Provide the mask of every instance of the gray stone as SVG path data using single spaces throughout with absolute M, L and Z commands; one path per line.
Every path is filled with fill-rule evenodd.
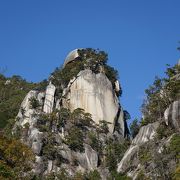
M 92 119 L 98 124 L 100 120 L 105 120 L 110 123 L 109 127 L 111 134 L 114 130 L 115 121 L 114 123 L 114 121 L 117 115 L 119 108 L 119 101 L 114 91 L 111 83 L 105 74 L 101 73 L 97 74 L 95 74 L 90 70 L 85 70 L 80 72 L 70 85 L 68 90 L 66 90 L 66 99 L 68 99 L 68 102 L 70 110 L 72 111 L 77 108 L 81 108 L 92 115 Z M 124 131 L 124 120 L 122 116 L 121 115 L 120 119 L 118 118 L 121 125 L 122 130 Z M 67 100 L 65 104 L 62 105 L 67 104 Z M 123 132 L 122 132 L 123 135 L 125 133 Z
M 78 57 L 79 57 L 78 50 L 80 49 L 76 49 L 72 51 L 67 55 L 67 56 L 64 62 L 63 67 L 64 67 L 69 63 L 73 61 Z
M 51 82 L 50 83 L 47 87 L 46 89 L 45 100 L 43 110 L 45 113 L 51 113 L 53 109 L 54 103 L 54 96 L 56 88 Z
M 180 131 L 180 100 L 176 101 L 175 101 L 165 110 L 164 114 L 164 118 L 166 125 L 169 125 L 176 129 L 176 130 Z
M 124 172 L 128 169 L 131 164 L 129 163 L 131 159 L 135 156 L 136 153 L 138 153 L 139 147 L 141 145 L 153 139 L 157 128 L 158 128 L 159 124 L 158 122 L 155 122 L 142 127 L 137 135 L 133 140 L 130 147 L 128 149 L 125 153 L 122 159 L 118 165 L 117 171 L 120 172 Z M 133 174 L 133 172 L 130 173 Z
M 63 146 L 58 148 L 60 148 L 60 150 L 58 152 L 63 158 L 67 160 L 71 163 L 76 159 L 79 165 L 79 168 L 86 170 L 93 170 L 97 168 L 98 162 L 98 157 L 97 152 L 92 149 L 88 144 L 84 144 L 85 152 L 83 153 L 73 151 L 69 149 L 67 145 L 63 144 Z
M 37 100 L 39 101 L 40 105 L 43 105 L 45 96 L 45 93 L 44 92 L 40 92 L 39 94 L 38 92 Z
M 31 126 L 34 122 L 32 121 L 33 117 L 33 116 L 35 112 L 35 110 L 31 108 L 30 101 L 29 101 L 31 97 L 37 98 L 37 96 L 38 92 L 33 90 L 31 90 L 26 96 L 21 104 L 20 109 L 19 111 L 16 119 L 20 120 L 18 121 L 20 122 L 15 123 L 21 126 L 23 126 L 27 123 L 29 123 Z
M 155 133 L 157 128 L 158 128 L 159 124 L 159 122 L 154 122 L 156 123 L 152 123 L 145 126 L 142 126 L 140 130 L 139 131 L 139 132 L 135 138 L 133 139 L 132 144 L 135 145 L 139 145 L 144 143 L 154 138 Z
M 44 157 L 38 156 L 37 157 L 36 155 L 35 160 L 34 166 L 32 171 L 36 174 L 40 174 L 44 172 L 46 168 L 46 164 L 43 158 Z
M 89 144 L 84 144 L 85 151 L 84 153 L 80 153 L 78 152 L 74 154 L 74 155 L 79 163 L 81 167 L 82 167 L 89 171 L 89 170 L 93 170 L 97 168 L 98 162 L 98 157 L 97 152 L 92 149 L 91 146 L 87 145 Z
M 33 151 L 36 155 L 39 155 L 41 151 L 43 143 L 42 144 L 43 133 L 41 132 L 39 132 L 39 130 L 35 128 L 30 128 L 29 133 L 29 135 L 28 140 Z

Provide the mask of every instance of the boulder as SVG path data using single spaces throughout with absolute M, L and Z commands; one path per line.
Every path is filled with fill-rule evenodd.
M 69 63 L 73 61 L 78 57 L 79 57 L 78 50 L 79 49 L 74 49 L 76 50 L 71 51 L 67 56 L 64 62 L 63 67 L 64 67 Z

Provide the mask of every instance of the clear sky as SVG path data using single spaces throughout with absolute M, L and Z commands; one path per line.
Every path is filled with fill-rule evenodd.
M 155 75 L 162 76 L 167 64 L 175 64 L 178 60 L 179 54 L 176 49 L 180 40 L 180 0 L 0 0 L 0 66 L 1 70 L 7 67 L 6 75 L 10 76 L 16 73 L 29 81 L 37 82 L 47 78 L 54 69 L 62 64 L 68 52 L 76 48 L 90 47 L 95 48 L 99 48 L 105 51 L 109 54 L 109 64 L 113 66 L 119 71 L 121 84 L 123 89 L 123 95 L 121 99 L 124 109 L 128 110 L 133 118 L 140 117 L 140 107 L 144 94 L 144 89 L 153 82 Z

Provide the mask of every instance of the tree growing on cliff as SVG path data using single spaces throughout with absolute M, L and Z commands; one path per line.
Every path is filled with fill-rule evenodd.
M 131 135 L 133 138 L 138 134 L 140 128 L 140 124 L 138 123 L 138 119 L 134 119 L 130 125 L 130 129 Z

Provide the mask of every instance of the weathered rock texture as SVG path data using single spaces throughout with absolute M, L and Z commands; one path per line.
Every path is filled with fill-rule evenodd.
M 27 123 L 32 124 L 33 115 L 35 111 L 35 110 L 31 108 L 31 106 L 30 99 L 33 98 L 37 98 L 38 94 L 38 92 L 33 90 L 31 90 L 26 96 L 21 104 L 21 107 L 17 116 L 19 120 L 18 123 L 18 124 L 22 126 Z
M 176 161 L 172 157 L 172 153 L 171 155 L 169 151 L 167 154 L 167 149 L 169 149 L 171 139 L 176 132 L 177 134 L 180 129 L 180 117 L 179 113 L 180 109 L 180 100 L 173 102 L 166 110 L 164 113 L 164 119 L 167 126 L 162 126 L 163 122 L 164 124 L 163 119 L 154 123 L 141 127 L 140 131 L 132 141 L 131 145 L 124 155 L 122 159 L 118 165 L 117 171 L 122 173 L 126 173 L 130 177 L 133 179 L 137 179 L 139 173 L 144 172 L 145 176 L 151 179 L 169 179 L 171 174 L 175 171 L 176 165 Z M 165 130 L 167 134 L 170 133 L 169 137 L 164 136 L 163 138 L 158 137 L 158 133 L 164 131 L 160 128 L 166 128 L 170 130 Z M 166 162 L 165 166 L 161 165 Z M 172 131 L 168 133 L 167 131 Z
M 34 90 L 30 91 L 24 99 L 16 119 L 16 122 L 14 128 L 13 133 L 20 129 L 22 141 L 30 147 L 36 156 L 36 161 L 33 170 L 36 174 L 44 175 L 53 172 L 57 172 L 62 168 L 67 169 L 69 174 L 73 175 L 78 171 L 83 172 L 98 169 L 104 180 L 108 172 L 107 168 L 98 167 L 100 159 L 98 150 L 90 144 L 90 139 L 87 134 L 92 131 L 97 137 L 97 130 L 99 128 L 98 124 L 100 120 L 104 120 L 108 122 L 109 130 L 108 134 L 101 132 L 98 135 L 100 143 L 105 147 L 105 144 L 109 138 L 118 141 L 124 140 L 125 130 L 124 112 L 116 95 L 116 93 L 120 91 L 120 85 L 118 81 L 113 85 L 103 72 L 96 74 L 88 69 L 79 72 L 77 76 L 71 79 L 67 87 L 64 88 L 61 96 L 57 96 L 56 92 L 57 86 L 62 88 L 61 84 L 55 86 L 50 82 L 45 92 Z M 82 131 L 83 135 L 83 143 L 84 151 L 72 150 L 66 141 L 66 137 L 71 133 L 71 128 L 76 125 L 71 122 L 67 122 L 62 125 L 59 123 L 61 119 L 56 117 L 61 113 L 55 110 L 61 110 L 61 108 L 67 108 L 72 111 L 78 108 L 82 108 L 86 112 L 91 114 L 93 122 L 90 126 L 84 127 Z M 73 61 L 78 57 L 78 50 L 76 49 L 68 55 L 64 63 L 64 67 Z M 31 107 L 31 100 L 32 98 L 38 101 L 39 106 L 36 108 Z
M 68 99 L 68 102 L 66 102 L 71 110 L 73 110 L 77 108 L 81 108 L 92 115 L 92 119 L 98 124 L 100 120 L 105 120 L 110 123 L 109 128 L 110 128 L 110 132 L 113 133 L 115 124 L 115 119 L 117 118 L 119 122 L 120 123 L 121 123 L 122 134 L 124 134 L 124 120 L 122 113 L 120 117 L 118 113 L 120 107 L 118 98 L 116 96 L 111 83 L 109 80 L 103 73 L 95 74 L 90 70 L 85 70 L 83 71 L 82 71 L 78 74 L 76 79 L 70 84 L 68 93 L 67 94 L 66 99 Z M 124 111 L 121 108 L 121 113 Z
M 78 50 L 79 49 L 74 49 L 76 50 L 71 51 L 67 56 L 64 62 L 63 67 L 67 66 L 65 65 L 73 61 L 78 57 L 79 57 Z
M 132 158 L 138 153 L 139 147 L 139 146 L 148 141 L 153 139 L 157 128 L 159 124 L 158 122 L 150 124 L 142 127 L 137 135 L 133 140 L 130 147 L 129 148 L 124 155 L 124 156 L 121 161 L 118 165 L 118 167 L 117 171 L 120 172 L 126 172 L 126 170 L 128 170 L 131 165 L 130 163 L 129 163 Z
M 54 96 L 56 88 L 54 85 L 50 83 L 47 87 L 45 95 L 45 100 L 43 110 L 45 113 L 51 113 L 53 111 L 54 101 Z
M 176 101 L 171 104 L 166 110 L 164 113 L 164 117 L 166 124 L 166 125 L 170 125 L 177 130 L 180 131 L 180 100 L 178 101 Z

